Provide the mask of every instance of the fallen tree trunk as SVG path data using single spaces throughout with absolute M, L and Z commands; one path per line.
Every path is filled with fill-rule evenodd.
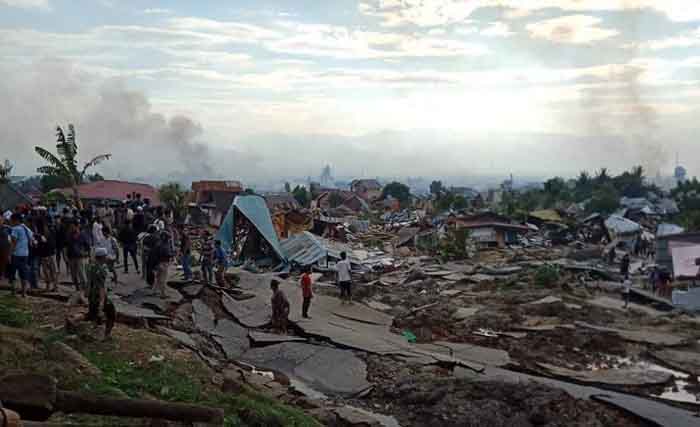
M 65 413 L 80 413 L 96 415 L 105 415 L 141 418 L 155 418 L 176 421 L 184 421 L 223 424 L 224 418 L 224 413 L 222 409 L 187 404 L 137 399 L 117 399 L 103 398 L 74 392 L 58 391 L 56 397 L 56 410 Z

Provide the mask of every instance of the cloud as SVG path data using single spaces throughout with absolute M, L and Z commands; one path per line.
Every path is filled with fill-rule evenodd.
M 643 43 L 639 47 L 645 47 L 654 50 L 661 50 L 673 48 L 686 48 L 700 45 L 700 27 L 699 29 L 684 32 L 679 35 L 659 40 L 654 40 Z
M 51 10 L 51 7 L 48 0 L 0 0 L 0 6 L 5 6 L 18 8 L 29 9 L 38 9 L 46 11 Z
M 581 15 L 569 15 L 561 17 L 554 18 L 529 24 L 526 27 L 532 38 L 545 40 L 556 43 L 571 44 L 590 44 L 594 42 L 608 39 L 619 34 L 619 31 L 612 29 L 599 28 L 598 25 L 602 20 L 593 16 Z
M 534 11 L 549 9 L 557 9 L 568 12 L 590 13 L 608 11 L 624 12 L 629 11 L 650 10 L 665 14 L 671 21 L 684 22 L 700 20 L 700 2 L 694 0 L 536 0 L 361 0 L 358 7 L 361 13 L 381 19 L 381 25 L 387 27 L 395 27 L 409 25 L 424 27 L 447 25 L 463 22 L 475 11 L 484 7 L 505 7 L 510 9 L 506 14 L 506 19 L 517 19 L 528 15 Z
M 149 15 L 168 15 L 173 13 L 174 12 L 170 9 L 164 8 L 147 8 L 142 11 L 142 13 Z
M 492 22 L 485 29 L 481 30 L 480 34 L 484 36 L 491 37 L 509 37 L 516 34 L 512 30 L 511 32 L 509 25 L 503 22 Z

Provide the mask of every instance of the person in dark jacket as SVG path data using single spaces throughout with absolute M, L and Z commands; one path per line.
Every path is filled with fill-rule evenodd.
M 128 275 L 129 269 L 129 265 L 128 256 L 130 255 L 134 263 L 137 274 L 140 274 L 137 253 L 138 234 L 134 228 L 131 222 L 126 222 L 119 232 L 118 239 L 122 245 L 124 265 L 124 273 Z
M 55 260 L 57 248 L 56 247 L 56 231 L 55 227 L 43 224 L 43 228 L 38 230 L 37 241 L 37 255 L 40 259 L 42 276 L 47 285 L 47 290 L 52 291 L 57 291 L 59 279 Z
M 625 279 L 629 278 L 630 262 L 631 262 L 629 253 L 626 253 L 622 259 L 620 265 L 620 273 L 623 277 Z

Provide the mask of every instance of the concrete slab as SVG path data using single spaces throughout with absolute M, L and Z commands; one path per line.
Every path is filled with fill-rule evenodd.
M 210 334 L 214 331 L 216 319 L 213 311 L 201 300 L 197 299 L 192 302 L 192 319 L 196 329 L 205 333 Z
M 250 343 L 248 339 L 248 331 L 244 328 L 236 323 L 227 319 L 222 319 L 217 324 L 212 334 L 213 339 L 220 345 L 224 352 L 228 360 L 238 360 L 244 353 L 250 349 Z
M 349 305 L 342 305 L 338 303 L 336 307 L 332 308 L 332 313 L 336 316 L 358 322 L 389 326 L 393 323 L 393 317 L 372 309 L 364 305 L 356 303 Z
M 646 330 L 624 330 L 613 328 L 602 327 L 583 322 L 578 321 L 574 323 L 577 326 L 586 328 L 603 332 L 609 332 L 618 334 L 624 339 L 628 341 L 654 345 L 663 346 L 678 346 L 687 342 L 687 339 L 683 337 L 675 335 Z
M 384 311 L 388 311 L 394 308 L 386 304 L 384 304 L 378 301 L 369 301 L 367 304 L 369 307 L 375 310 Z
M 480 365 L 501 367 L 510 364 L 511 362 L 508 352 L 502 350 L 494 349 L 462 343 L 436 342 L 429 344 L 416 344 L 414 348 L 440 354 L 450 356 L 455 359 L 476 363 Z
M 644 314 L 653 317 L 659 317 L 667 314 L 648 306 L 634 303 L 629 303 L 628 308 L 624 308 L 624 303 L 622 300 L 606 296 L 600 296 L 593 299 L 587 300 L 586 303 L 592 305 L 606 309 L 609 309 L 619 311 L 630 311 Z
M 288 376 L 296 378 L 306 383 L 311 387 L 324 393 L 346 396 L 357 394 L 371 386 L 366 380 L 367 372 L 365 363 L 350 351 L 301 343 L 284 343 L 277 345 L 251 349 L 242 356 L 242 360 L 261 368 L 280 371 Z M 344 369 L 337 369 L 340 365 Z
M 652 370 L 626 369 L 610 369 L 591 371 L 576 371 L 544 363 L 538 363 L 539 366 L 545 369 L 554 376 L 566 378 L 581 382 L 596 384 L 619 386 L 645 386 L 662 385 L 668 383 L 673 377 L 672 373 Z
M 248 333 L 248 336 L 252 342 L 256 345 L 262 345 L 277 344 L 285 342 L 306 342 L 307 339 L 300 337 L 288 335 L 283 335 L 268 333 L 252 331 Z
M 269 323 L 271 314 L 271 307 L 267 298 L 264 299 L 260 296 L 242 301 L 237 301 L 225 293 L 222 293 L 221 301 L 226 311 L 242 324 L 247 327 L 256 328 L 261 327 Z
M 700 352 L 694 351 L 677 350 L 665 349 L 665 350 L 653 352 L 650 355 L 660 362 L 677 370 L 696 376 L 700 376 Z

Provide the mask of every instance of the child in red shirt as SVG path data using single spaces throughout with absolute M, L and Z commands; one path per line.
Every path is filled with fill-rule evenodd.
M 308 312 L 313 296 L 312 286 L 311 271 L 310 265 L 304 272 L 301 277 L 300 284 L 301 282 L 303 300 L 302 311 L 302 317 L 307 319 L 311 317 L 308 316 Z

